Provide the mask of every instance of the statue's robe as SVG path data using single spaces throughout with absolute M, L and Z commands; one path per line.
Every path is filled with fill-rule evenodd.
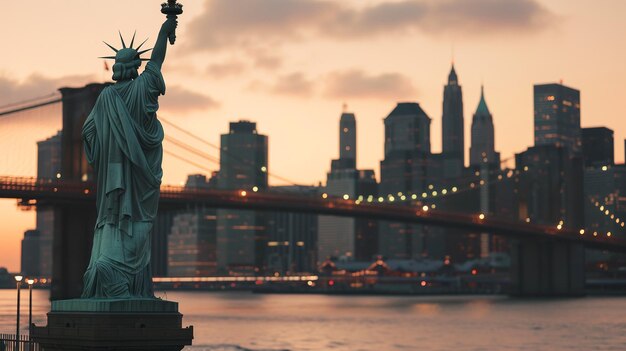
M 149 62 L 141 75 L 134 80 L 113 84 L 102 91 L 84 125 L 82 133 L 87 159 L 94 169 L 97 181 L 97 215 L 91 259 L 84 277 L 83 298 L 127 298 L 134 297 L 153 298 L 150 266 L 151 244 L 150 234 L 157 211 L 162 173 L 162 141 L 164 137 L 162 126 L 156 118 L 159 95 L 165 94 L 165 84 L 158 65 Z

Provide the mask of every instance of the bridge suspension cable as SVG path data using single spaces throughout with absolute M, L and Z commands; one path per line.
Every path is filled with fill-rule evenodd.
M 167 119 L 159 115 L 159 120 L 177 130 L 198 141 L 225 154 L 230 158 L 242 164 L 250 165 L 250 163 L 234 155 L 227 150 L 204 139 L 175 124 Z M 270 172 L 269 171 L 265 171 L 268 175 L 268 176 L 285 182 L 291 185 L 297 185 L 298 183 L 286 178 Z
M 29 103 L 31 103 L 38 102 L 42 100 L 46 100 L 59 97 L 59 93 L 57 92 L 52 92 L 52 93 L 45 95 L 40 96 L 19 101 L 12 102 L 7 104 L 3 105 L 0 106 L 0 111 L 4 110 Z
M 165 138 L 165 140 L 187 151 L 203 158 L 209 161 L 218 165 L 219 167 L 219 159 L 216 158 L 207 153 L 204 152 L 186 143 L 168 135 Z
M 55 98 L 53 99 L 48 101 L 40 102 L 32 104 L 25 106 L 17 107 L 4 111 L 0 112 L 0 117 L 5 117 L 3 116 L 11 115 L 17 113 L 42 107 L 49 105 L 55 104 L 60 102 L 63 100 L 60 98 Z
M 210 173 L 214 171 L 198 163 L 192 161 L 177 154 L 167 150 L 164 150 L 164 154 L 165 153 L 173 157 L 189 164 L 193 166 L 197 167 Z

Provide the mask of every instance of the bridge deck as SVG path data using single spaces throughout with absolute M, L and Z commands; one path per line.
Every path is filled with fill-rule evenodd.
M 279 211 L 350 217 L 361 217 L 378 220 L 394 221 L 451 228 L 460 228 L 468 231 L 490 233 L 519 239 L 528 238 L 557 240 L 562 241 L 579 242 L 589 247 L 614 251 L 626 251 L 626 240 L 614 236 L 583 234 L 579 233 L 580 228 L 572 229 L 564 228 L 560 230 L 554 227 L 494 218 L 481 219 L 475 214 L 454 213 L 430 209 L 424 210 L 420 207 L 383 203 L 366 203 L 334 198 L 309 197 L 279 193 L 245 191 L 247 192 L 207 189 L 192 189 L 175 186 L 162 186 L 161 191 L 160 207 L 166 209 L 183 209 L 195 206 L 266 211 Z M 83 202 L 95 206 L 95 184 L 84 182 L 73 182 L 54 180 L 39 180 L 35 178 L 0 177 L 0 198 L 12 198 L 21 199 L 21 204 L 36 206 Z

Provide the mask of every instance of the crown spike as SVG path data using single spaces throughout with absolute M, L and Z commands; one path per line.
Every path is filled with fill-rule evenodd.
M 119 32 L 120 39 L 123 47 L 125 49 L 127 48 L 121 33 L 121 31 L 117 31 Z
M 153 49 L 154 48 L 150 48 L 150 49 L 143 50 L 138 52 L 137 54 L 138 56 L 149 51 Z
M 136 34 L 136 29 L 131 40 L 130 47 L 132 50 L 134 42 Z
M 138 52 L 140 48 L 147 42 L 149 38 L 146 38 L 136 49 Z
M 118 49 L 117 49 L 111 45 L 104 41 L 103 42 L 103 43 L 113 50 L 113 51 L 117 53 L 118 51 Z

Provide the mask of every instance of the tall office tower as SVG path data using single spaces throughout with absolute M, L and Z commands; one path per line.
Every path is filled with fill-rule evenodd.
M 494 164 L 499 165 L 500 161 L 500 154 L 495 151 L 495 142 L 493 118 L 488 108 L 485 100 L 483 87 L 481 85 L 481 97 L 475 113 L 472 120 L 471 135 L 470 158 L 470 167 L 479 169 L 483 164 Z
M 582 128 L 582 150 L 584 163 L 585 167 L 593 167 L 610 165 L 614 165 L 614 131 L 605 127 L 597 127 L 593 128 Z
M 317 242 L 318 220 L 317 216 L 313 214 L 280 211 L 270 213 L 268 217 L 268 240 L 266 250 L 267 269 L 269 274 L 278 272 L 279 274 L 310 273 L 317 272 Z M 299 186 L 283 186 L 271 187 L 271 192 L 314 198 L 319 198 L 319 188 L 314 186 Z
M 347 167 L 356 168 L 357 149 L 356 144 L 356 121 L 354 113 L 342 113 L 340 120 L 340 160 L 345 160 Z
M 443 173 L 445 178 L 457 178 L 461 176 L 464 166 L 464 123 L 463 106 L 462 89 L 459 84 L 457 75 L 453 64 L 448 77 L 448 83 L 444 88 L 443 108 L 442 129 L 442 143 Z
M 215 210 L 211 209 L 196 208 L 174 216 L 171 231 L 168 240 L 168 276 L 177 277 L 210 276 L 216 275 L 217 271 L 216 224 L 217 220 Z
M 351 199 L 376 195 L 376 182 L 373 170 L 360 171 L 356 169 L 356 124 L 354 114 L 350 113 L 343 113 L 340 119 L 339 132 L 339 159 L 331 161 L 331 169 L 327 176 L 326 186 L 321 190 L 327 195 L 340 197 L 347 196 Z M 365 240 L 372 244 L 372 237 L 376 237 L 377 227 L 373 222 L 364 219 L 344 218 L 329 216 L 318 216 L 318 247 L 317 258 L 320 263 L 328 258 L 343 259 L 369 260 L 376 250 L 364 243 Z
M 38 246 L 39 250 L 38 254 L 39 258 L 38 262 L 39 266 L 38 271 L 40 276 L 49 277 L 52 275 L 52 246 L 54 223 L 54 212 L 52 208 L 42 206 L 37 208 L 36 221 L 37 230 L 40 234 L 37 237 L 40 242 Z M 38 151 L 37 158 L 37 179 L 55 180 L 62 177 L 61 170 L 61 146 L 62 130 L 56 134 L 45 140 L 37 142 Z
M 24 237 L 21 243 L 21 268 L 20 272 L 24 275 L 32 277 L 36 277 L 40 276 L 40 265 L 39 261 L 40 257 L 39 255 L 40 247 L 40 232 L 37 230 L 28 230 L 24 233 Z
M 534 86 L 534 138 L 535 146 L 548 145 L 554 145 L 564 147 L 571 152 L 577 155 L 581 150 L 580 106 L 580 91 L 560 84 L 542 84 Z
M 516 155 L 516 169 L 519 174 L 516 181 L 520 220 L 528 220 L 532 223 L 555 226 L 561 222 L 567 228 L 582 228 L 584 215 L 583 206 L 583 171 L 582 160 L 580 156 L 572 157 L 570 151 L 565 147 L 553 145 L 532 146 L 523 152 Z
M 45 140 L 37 142 L 38 151 L 37 166 L 37 178 L 42 179 L 56 179 L 61 177 L 61 145 L 62 131 L 58 131 L 55 135 Z
M 425 167 L 426 161 L 430 154 L 430 126 L 431 120 L 417 103 L 398 103 L 394 110 L 384 119 L 385 129 L 385 157 L 381 164 L 381 174 L 380 195 L 385 196 L 399 192 L 420 191 L 424 189 L 426 181 L 426 171 Z
M 231 122 L 229 133 L 221 135 L 220 169 L 217 184 L 218 189 L 231 190 L 250 190 L 256 187 L 261 191 L 266 190 L 268 185 L 268 137 L 257 133 L 256 123 L 247 121 Z M 217 265 L 219 274 L 252 274 L 263 270 L 264 255 L 266 243 L 266 220 L 264 214 L 246 210 L 217 210 L 218 221 L 217 230 Z
M 429 188 L 429 173 L 428 162 L 430 158 L 430 126 L 431 120 L 417 103 L 398 103 L 394 110 L 384 119 L 385 129 L 385 158 L 381 162 L 381 181 L 379 187 L 379 196 L 387 197 L 410 193 L 421 193 Z M 381 221 L 379 229 L 379 252 L 390 258 L 411 258 L 422 254 L 424 250 L 423 227 L 393 222 Z

